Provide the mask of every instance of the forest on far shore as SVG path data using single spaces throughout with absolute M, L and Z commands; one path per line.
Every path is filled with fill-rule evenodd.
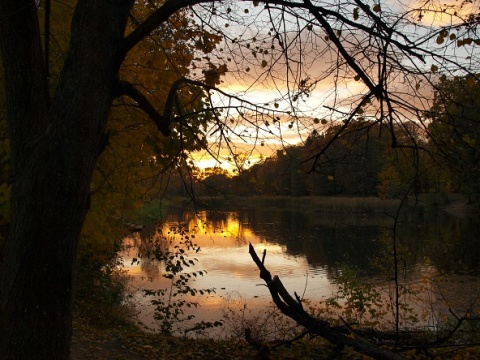
M 360 115 L 351 123 L 339 122 L 331 124 L 324 133 L 313 131 L 303 143 L 285 148 L 249 168 L 241 170 L 233 177 L 228 171 L 218 168 L 209 168 L 200 173 L 193 190 L 195 196 L 263 196 L 279 195 L 288 196 L 378 196 L 382 198 L 398 198 L 408 193 L 459 193 L 465 195 L 472 203 L 478 200 L 480 181 L 479 165 L 480 153 L 480 135 L 476 126 L 476 117 L 479 112 L 479 85 L 467 87 L 465 78 L 455 78 L 444 82 L 440 85 L 449 97 L 438 97 L 430 112 L 424 115 L 429 124 L 426 131 L 420 132 L 418 126 L 412 122 L 405 122 L 389 128 L 382 123 Z M 172 181 L 168 194 L 185 196 L 187 189 L 181 181 Z M 392 132 L 397 136 L 392 144 Z M 341 136 L 336 138 L 342 127 Z

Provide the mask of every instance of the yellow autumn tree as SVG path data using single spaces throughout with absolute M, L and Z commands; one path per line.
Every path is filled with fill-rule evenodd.
M 121 235 L 123 219 L 135 217 L 132 211 L 138 209 L 147 201 L 159 197 L 168 185 L 173 171 L 191 166 L 188 153 L 193 150 L 198 150 L 206 144 L 205 132 L 210 115 L 201 111 L 207 104 L 204 90 L 198 87 L 178 85 L 178 81 L 194 70 L 196 61 L 204 54 L 212 51 L 221 39 L 218 35 L 210 34 L 193 22 L 188 16 L 187 10 L 176 14 L 130 53 L 121 69 L 121 78 L 132 84 L 139 85 L 148 91 L 144 95 L 159 114 L 163 112 L 171 89 L 178 87 L 182 100 L 176 97 L 173 111 L 176 115 L 197 114 L 171 125 L 168 138 L 158 132 L 157 127 L 139 103 L 141 99 L 126 97 L 119 98 L 112 108 L 108 129 L 105 135 L 106 149 L 99 158 L 91 186 L 91 208 L 87 216 L 81 238 L 85 248 L 95 250 L 92 254 L 102 262 L 115 251 L 115 243 Z M 146 18 L 156 9 L 152 4 L 146 3 L 132 14 L 129 31 Z M 214 83 L 225 72 L 226 68 L 207 61 L 208 73 L 198 73 L 197 77 L 215 77 Z M 135 62 L 139 58 L 146 60 L 141 64 Z
M 115 252 L 123 230 L 122 226 L 124 218 L 134 216 L 132 210 L 138 209 L 146 202 L 159 195 L 167 187 L 172 172 L 181 167 L 187 169 L 190 165 L 188 152 L 206 145 L 205 131 L 210 115 L 201 111 L 206 105 L 204 89 L 190 85 L 173 85 L 190 73 L 201 64 L 209 70 L 196 74 L 198 78 L 215 84 L 226 69 L 225 65 L 203 60 L 201 56 L 212 51 L 220 41 L 222 37 L 207 32 L 190 19 L 186 10 L 176 14 L 130 52 L 121 69 L 121 78 L 132 84 L 139 85 L 148 90 L 145 96 L 158 113 L 163 111 L 171 88 L 176 87 L 183 101 L 176 100 L 173 113 L 197 114 L 186 119 L 184 123 L 179 122 L 171 125 L 169 137 L 161 135 L 153 122 L 137 102 L 128 97 L 119 97 L 111 109 L 108 131 L 104 134 L 105 148 L 98 161 L 91 185 L 90 207 L 81 234 L 81 256 L 88 256 L 90 260 L 99 265 L 105 263 Z M 45 44 L 48 68 L 49 84 L 53 90 L 56 85 L 70 39 L 70 26 L 75 1 L 70 0 L 65 2 L 52 2 L 50 10 L 50 18 L 40 17 L 41 26 L 48 35 Z M 0 96 L 0 204 L 0 240 L 5 240 L 9 218 L 10 177 L 9 162 L 9 140 L 6 120 L 3 114 L 5 106 L 2 85 Z M 146 2 L 141 6 L 136 7 L 130 18 L 128 33 L 156 10 L 153 3 Z M 142 64 L 135 62 L 139 57 L 145 60 Z

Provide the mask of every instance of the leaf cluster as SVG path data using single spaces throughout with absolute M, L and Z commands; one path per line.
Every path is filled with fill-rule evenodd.
M 165 235 L 161 232 L 157 232 L 151 240 L 153 246 L 145 254 L 141 254 L 141 257 L 152 259 L 160 263 L 164 269 L 163 277 L 168 280 L 168 286 L 157 290 L 151 290 L 147 289 L 143 291 L 145 297 L 154 297 L 149 301 L 154 307 L 154 318 L 157 322 L 160 332 L 165 335 L 170 336 L 181 330 L 185 333 L 192 331 L 200 332 L 206 329 L 223 325 L 222 321 L 208 322 L 202 321 L 191 324 L 195 317 L 192 313 L 188 313 L 188 309 L 198 308 L 200 304 L 193 299 L 198 296 L 210 295 L 216 293 L 214 288 L 197 289 L 191 283 L 198 277 L 206 275 L 206 270 L 186 271 L 186 269 L 195 266 L 199 260 L 188 255 L 201 250 L 194 242 L 194 234 L 188 235 L 186 229 L 180 226 L 171 226 Z M 180 237 L 177 245 L 170 246 L 176 237 Z M 140 261 L 136 258 L 132 261 Z M 188 328 L 181 324 L 185 323 Z
M 479 176 L 480 156 L 480 124 L 478 120 L 480 88 L 478 81 L 467 76 L 447 79 L 439 84 L 436 90 L 433 106 L 425 115 L 430 121 L 428 128 L 429 141 L 433 158 L 438 165 L 439 177 L 443 178 L 443 182 L 450 184 L 450 191 L 458 191 L 468 195 L 472 201 L 477 200 L 480 192 Z

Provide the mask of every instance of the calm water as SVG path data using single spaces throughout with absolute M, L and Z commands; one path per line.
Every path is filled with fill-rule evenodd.
M 162 227 L 156 229 L 167 234 L 168 227 L 182 223 L 202 250 L 189 255 L 199 261 L 191 270 L 206 270 L 207 274 L 191 283 L 196 289 L 215 288 L 216 294 L 191 298 L 202 305 L 194 311 L 197 320 L 213 321 L 220 319 L 225 308 L 241 308 L 258 309 L 271 303 L 268 290 L 263 286 L 256 267 L 248 253 L 248 244 L 252 242 L 259 255 L 266 249 L 267 253 L 265 263 L 272 275 L 278 275 L 291 293 L 296 292 L 303 298 L 316 302 L 332 295 L 338 288 L 336 282 L 342 264 L 348 263 L 358 268 L 365 279 L 384 281 L 393 267 L 390 255 L 393 236 L 393 220 L 387 216 L 364 217 L 347 215 L 334 217 L 319 213 L 272 209 L 264 210 L 252 210 L 213 212 L 203 211 L 195 215 L 190 212 L 170 212 Z M 397 228 L 396 238 L 399 245 L 402 280 L 423 285 L 421 289 L 428 289 L 427 299 L 438 307 L 445 297 L 462 292 L 465 304 L 454 305 L 460 308 L 468 305 L 471 298 L 477 296 L 477 275 L 480 270 L 480 227 L 476 217 L 454 217 L 441 214 L 431 219 L 420 217 L 402 219 Z M 164 269 L 161 263 L 144 257 L 138 262 L 131 262 L 149 248 L 147 238 L 154 230 L 133 234 L 124 240 L 126 249 L 123 255 L 125 268 L 132 277 L 131 284 L 134 302 L 141 313 L 138 318 L 149 327 L 155 328 L 155 323 L 152 319 L 153 308 L 142 294 L 142 288 L 155 289 L 169 287 L 169 282 L 162 276 Z M 180 241 L 180 236 L 168 238 L 172 246 Z M 451 301 L 460 301 L 458 294 Z

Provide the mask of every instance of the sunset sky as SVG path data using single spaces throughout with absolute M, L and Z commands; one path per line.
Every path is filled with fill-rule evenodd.
M 268 116 L 277 116 L 282 120 L 264 127 L 264 119 L 251 121 L 261 125 L 256 132 L 254 125 L 246 126 L 241 124 L 229 125 L 237 135 L 231 133 L 227 135 L 230 140 L 230 150 L 225 146 L 224 142 L 219 142 L 218 131 L 209 131 L 210 144 L 220 144 L 210 150 L 217 155 L 219 162 L 206 152 L 193 154 L 194 162 L 201 168 L 218 166 L 231 171 L 235 166 L 232 160 L 232 153 L 248 157 L 251 165 L 273 154 L 281 147 L 300 143 L 307 138 L 313 129 L 321 131 L 326 127 L 312 121 L 316 119 L 325 119 L 330 122 L 341 119 L 354 108 L 360 97 L 368 92 L 364 83 L 354 80 L 354 74 L 345 67 L 338 72 L 335 67 L 337 54 L 325 40 L 325 31 L 317 25 L 310 31 L 305 31 L 305 24 L 299 24 L 292 20 L 267 19 L 262 11 L 262 6 L 255 7 L 249 6 L 248 14 L 239 20 L 240 24 L 229 23 L 228 18 L 220 17 L 216 26 L 224 29 L 227 38 L 245 41 L 242 46 L 233 45 L 226 41 L 218 46 L 221 50 L 219 57 L 225 55 L 230 58 L 226 63 L 228 67 L 228 71 L 219 88 L 226 93 L 233 95 L 250 103 L 265 106 L 268 120 Z M 448 10 L 442 14 L 434 11 L 435 2 L 429 2 L 432 12 L 423 12 L 421 24 L 435 29 L 459 20 L 452 14 L 456 11 L 459 17 L 478 9 L 478 0 L 471 4 L 466 4 L 459 10 Z M 407 102 L 416 101 L 411 81 L 394 74 L 389 83 L 389 89 L 404 95 Z M 283 57 L 278 49 L 278 41 L 266 34 L 277 20 L 280 22 L 274 26 L 280 27 L 283 23 L 292 26 L 282 40 L 289 46 L 289 58 Z M 424 1 L 402 3 L 397 1 L 381 2 L 381 7 L 393 11 L 401 7 L 410 9 L 425 5 Z M 239 106 L 240 102 L 215 93 L 212 100 L 219 106 Z M 308 96 L 300 96 L 298 100 L 292 101 L 301 79 L 313 84 L 309 89 Z M 427 74 L 432 63 L 415 64 L 409 59 L 401 61 L 405 64 L 424 67 Z M 443 7 L 458 6 L 458 2 L 453 0 L 439 2 Z M 242 14 L 249 5 L 241 3 L 232 11 Z M 223 115 L 228 119 L 239 119 L 235 109 Z M 422 85 L 418 91 L 424 95 L 431 93 L 430 87 Z M 424 31 L 420 29 L 403 29 L 406 34 Z M 461 54 L 465 49 L 455 49 L 455 56 L 466 56 Z M 376 69 L 372 67 L 370 75 L 375 83 Z M 362 42 L 364 34 L 360 34 L 354 41 Z M 295 120 L 286 114 L 289 110 L 295 115 Z M 433 82 L 438 81 L 439 74 L 431 77 Z M 421 46 L 435 46 L 433 37 L 432 43 Z M 303 30 L 298 36 L 297 25 Z M 411 17 L 417 17 L 418 13 L 411 12 Z M 254 106 L 247 106 L 253 114 Z M 428 107 L 426 102 L 418 105 Z M 271 52 L 270 46 L 277 47 Z

